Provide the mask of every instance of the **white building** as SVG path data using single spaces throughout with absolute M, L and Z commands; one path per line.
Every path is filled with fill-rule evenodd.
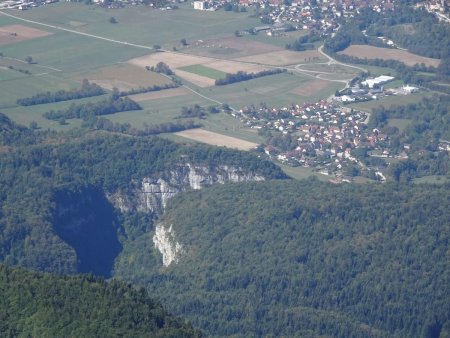
M 372 88 L 376 85 L 381 85 L 389 82 L 394 80 L 395 78 L 396 77 L 382 75 L 378 77 L 370 79 L 366 79 L 366 80 L 361 82 L 362 85 L 365 86 L 369 86 L 367 87 Z
M 206 10 L 207 6 L 205 1 L 194 1 L 194 9 L 199 10 Z

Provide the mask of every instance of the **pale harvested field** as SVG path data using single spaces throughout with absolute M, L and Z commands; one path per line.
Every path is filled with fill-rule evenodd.
M 322 80 L 316 79 L 318 80 L 313 80 L 295 88 L 289 92 L 291 93 L 303 96 L 310 96 L 324 89 L 329 86 L 329 82 Z
M 233 59 L 236 61 L 240 61 L 271 65 L 276 66 L 299 64 L 311 62 L 313 58 L 323 59 L 323 57 L 318 51 L 314 50 L 298 52 L 285 50 L 276 51 L 267 53 L 239 58 Z
M 46 31 L 18 24 L 13 25 L 0 26 L 0 45 L 12 44 L 19 42 L 47 36 L 53 34 L 53 33 Z
M 187 95 L 191 93 L 185 88 L 181 87 L 177 88 L 169 89 L 158 91 L 139 94 L 133 95 L 128 96 L 132 99 L 137 102 L 141 102 L 153 100 L 158 99 L 168 98 Z
M 150 66 L 155 66 L 157 63 L 162 62 L 166 63 L 170 68 L 174 69 L 197 64 L 201 64 L 206 63 L 212 61 L 212 59 L 204 57 L 181 54 L 169 52 L 158 52 L 129 60 L 128 63 L 141 67 Z
M 196 85 L 197 86 L 202 88 L 209 87 L 215 85 L 215 80 L 207 77 L 196 74 L 178 69 L 176 69 L 175 73 L 180 77 L 189 82 Z
M 377 47 L 365 45 L 353 45 L 338 53 L 365 59 L 363 58 L 373 59 L 377 58 L 385 60 L 391 59 L 400 61 L 404 63 L 408 66 L 412 66 L 416 64 L 420 64 L 423 63 L 428 66 L 436 67 L 440 64 L 440 60 L 436 59 L 429 58 L 417 55 L 404 50 Z
M 121 81 L 116 79 L 104 80 L 96 78 L 89 78 L 90 81 L 97 84 L 103 88 L 111 91 L 115 88 L 116 88 L 120 91 L 125 91 L 133 89 L 139 87 L 134 84 L 125 81 Z
M 200 142 L 212 145 L 218 146 L 222 146 L 235 149 L 244 150 L 250 150 L 258 146 L 258 144 L 246 141 L 236 138 L 208 131 L 201 129 L 191 129 L 175 133 L 177 135 Z
M 205 66 L 227 73 L 235 73 L 239 71 L 244 71 L 250 73 L 259 72 L 268 69 L 268 68 L 261 65 L 250 64 L 238 62 L 231 61 L 227 61 L 223 60 L 225 61 L 215 61 L 208 63 L 202 64 Z
M 73 27 L 82 27 L 87 25 L 87 23 L 86 22 L 74 21 L 69 21 L 69 25 Z
M 120 90 L 129 90 L 135 88 L 167 84 L 171 83 L 171 80 L 162 75 L 144 69 L 130 64 L 122 63 L 124 64 L 117 64 L 90 71 L 77 74 L 76 77 L 79 80 L 86 78 L 91 81 L 96 83 L 104 88 L 111 90 L 115 87 Z

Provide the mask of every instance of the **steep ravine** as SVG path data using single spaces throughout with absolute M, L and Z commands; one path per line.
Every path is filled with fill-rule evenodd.
M 55 193 L 52 223 L 55 231 L 58 236 L 75 250 L 77 259 L 77 272 L 88 273 L 109 277 L 116 259 L 122 250 L 122 246 L 132 239 L 127 232 L 134 222 L 128 222 L 126 226 L 122 224 L 123 216 L 141 214 L 149 214 L 155 217 L 161 216 L 169 200 L 180 192 L 192 189 L 196 190 L 217 184 L 223 184 L 229 182 L 262 181 L 266 177 L 235 166 L 224 165 L 214 166 L 186 164 L 180 164 L 173 169 L 154 177 L 144 177 L 140 180 L 131 182 L 127 191 L 123 190 L 107 193 L 101 189 L 93 186 L 71 189 L 60 190 Z M 183 252 L 182 247 L 170 226 L 156 223 L 152 242 L 148 243 L 149 247 L 153 245 L 161 253 L 163 266 L 167 266 L 178 261 Z
M 93 187 L 84 187 L 75 191 L 71 190 L 61 190 L 55 193 L 55 206 L 53 214 L 53 224 L 55 231 L 60 238 L 67 243 L 75 250 L 77 258 L 77 272 L 86 273 L 91 273 L 109 278 L 115 259 L 122 249 L 122 245 L 119 241 L 118 234 L 121 228 L 117 213 L 113 205 L 106 199 L 104 194 L 100 189 Z

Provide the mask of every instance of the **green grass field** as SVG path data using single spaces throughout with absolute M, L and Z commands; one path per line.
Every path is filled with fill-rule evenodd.
M 441 176 L 436 175 L 432 176 L 426 176 L 418 178 L 413 179 L 413 183 L 418 184 L 446 184 L 450 182 L 450 178 L 445 176 Z
M 181 38 L 186 39 L 188 43 L 193 40 L 204 39 L 233 35 L 235 30 L 247 29 L 258 24 L 259 20 L 248 18 L 248 13 L 239 13 L 220 11 L 213 12 L 195 11 L 190 3 L 179 4 L 180 10 L 165 11 L 145 6 L 132 6 L 117 10 L 107 9 L 75 3 L 62 2 L 49 6 L 43 6 L 19 14 L 29 20 L 36 20 L 92 34 L 100 35 L 118 40 L 123 40 L 133 43 L 149 45 L 159 44 L 164 48 L 170 49 L 174 46 L 179 47 Z M 108 21 L 112 16 L 117 19 L 118 24 L 112 24 Z M 79 27 L 71 25 L 75 21 L 85 24 Z
M 27 77 L 28 75 L 22 73 L 17 71 L 18 70 L 14 70 L 6 68 L 7 69 L 0 69 L 0 82 L 5 81 L 21 78 Z
M 306 179 L 312 176 L 316 177 L 320 180 L 325 182 L 329 181 L 330 177 L 319 173 L 317 171 L 313 171 L 313 169 L 309 167 L 294 167 L 286 165 L 279 164 L 277 163 L 284 172 L 291 177 L 297 180 Z
M 388 126 L 396 127 L 401 131 L 403 132 L 410 123 L 411 125 L 412 120 L 408 119 L 396 119 L 392 118 L 388 120 Z
M 347 105 L 352 108 L 361 110 L 370 111 L 378 107 L 383 106 L 387 108 L 401 105 L 405 105 L 411 103 L 416 103 L 421 101 L 425 97 L 432 95 L 430 92 L 420 92 L 420 93 L 409 95 L 403 95 L 391 96 L 383 98 L 378 100 L 374 100 L 365 102 L 361 102 Z
M 200 64 L 196 65 L 195 65 L 183 67 L 179 68 L 179 69 L 192 73 L 206 77 L 210 78 L 215 80 L 223 78 L 226 76 L 226 73 Z
M 39 126 L 45 129 L 49 128 L 52 129 L 69 129 L 74 127 L 78 127 L 81 123 L 80 121 L 68 120 L 68 125 L 60 126 L 58 122 L 49 120 L 43 117 L 43 114 L 51 110 L 57 110 L 66 108 L 73 103 L 77 104 L 82 103 L 100 101 L 108 97 L 108 95 L 103 95 L 90 98 L 86 98 L 78 100 L 63 101 L 61 102 L 37 105 L 24 107 L 16 105 L 14 107 L 4 108 L 0 111 L 5 114 L 18 123 L 28 126 L 33 121 L 37 122 Z M 27 97 L 26 95 L 21 97 Z
M 201 93 L 219 101 L 227 103 L 237 109 L 253 104 L 257 106 L 261 103 L 265 103 L 271 106 L 280 106 L 292 104 L 299 104 L 307 101 L 313 102 L 321 98 L 330 96 L 335 92 L 337 88 L 341 88 L 342 85 L 330 82 L 329 86 L 309 96 L 302 96 L 290 92 L 295 88 L 299 86 L 304 85 L 313 80 L 311 77 L 297 74 L 284 73 L 275 75 L 267 76 L 248 81 L 245 81 L 223 86 L 218 86 L 201 89 Z

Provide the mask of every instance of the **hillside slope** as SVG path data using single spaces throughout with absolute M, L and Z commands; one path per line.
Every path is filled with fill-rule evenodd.
M 137 240 L 134 250 L 124 251 L 116 267 L 116 276 L 140 284 L 161 295 L 162 302 L 177 315 L 184 315 L 208 334 L 215 336 L 290 336 L 375 337 L 447 337 L 450 333 L 450 198 L 450 186 L 364 185 L 335 186 L 312 180 L 303 182 L 286 181 L 234 184 L 179 195 L 169 205 L 165 215 L 157 226 L 169 233 L 169 243 L 178 243 L 177 259 L 166 268 L 162 267 L 162 256 L 151 247 L 152 236 L 146 235 Z
M 136 236 L 152 229 L 154 216 L 162 213 L 168 200 L 182 191 L 201 188 L 221 183 L 286 177 L 278 167 L 267 161 L 263 161 L 253 154 L 198 145 L 186 146 L 158 138 L 142 138 L 111 136 L 93 133 L 50 135 L 14 125 L 8 118 L 0 116 L 0 138 L 0 151 L 5 147 L 0 157 L 0 260 L 11 265 L 19 265 L 48 272 L 69 273 L 82 272 L 105 276 L 110 276 L 114 261 L 124 246 Z M 21 142 L 25 138 L 32 144 Z
M 153 301 L 143 289 L 138 291 L 128 285 L 114 281 L 108 282 L 92 276 L 64 277 L 27 271 L 23 269 L 13 269 L 0 264 L 0 336 L 5 337 L 146 337 L 200 337 L 200 333 L 179 319 L 168 314 L 159 303 Z

